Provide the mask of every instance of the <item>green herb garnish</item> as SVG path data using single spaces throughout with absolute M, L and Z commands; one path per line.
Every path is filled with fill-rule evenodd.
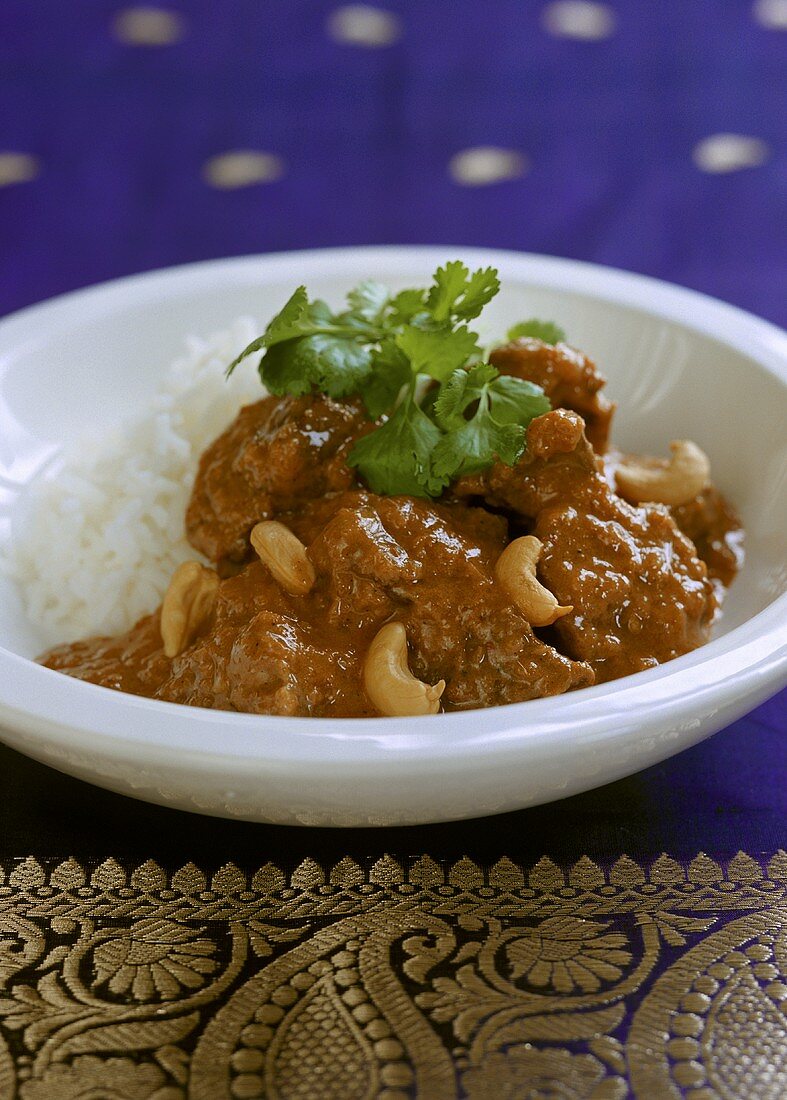
M 260 376 L 270 393 L 300 395 L 316 389 L 336 398 L 360 394 L 370 417 L 383 423 L 356 443 L 347 459 L 376 493 L 437 497 L 454 478 L 488 468 L 496 459 L 513 466 L 524 450 L 527 424 L 552 407 L 539 386 L 510 376 L 504 376 L 482 359 L 478 336 L 467 327 L 499 291 L 498 273 L 493 267 L 470 272 L 464 264 L 455 260 L 438 269 L 429 288 L 404 290 L 392 296 L 384 286 L 372 281 L 362 283 L 347 295 L 347 310 L 336 314 L 322 300 L 309 301 L 305 287 L 299 287 L 261 335 L 229 367 L 228 374 L 248 355 L 261 351 Z M 549 322 L 529 321 L 510 330 L 509 338 L 528 334 L 553 344 L 564 338 L 562 330 Z
M 490 455 L 496 456 L 506 465 L 513 465 L 525 449 L 526 426 L 535 417 L 549 411 L 551 406 L 542 389 L 534 384 L 509 376 L 500 376 L 496 369 L 487 364 L 482 363 L 465 370 L 456 370 L 441 388 L 434 405 L 435 420 L 445 433 L 436 446 L 432 458 L 432 469 L 436 477 L 452 479 L 483 470 L 490 464 Z
M 545 322 L 534 318 L 514 326 L 508 330 L 507 339 L 513 340 L 523 337 L 530 337 L 538 339 L 547 344 L 554 345 L 565 340 L 566 336 L 562 328 L 551 322 Z

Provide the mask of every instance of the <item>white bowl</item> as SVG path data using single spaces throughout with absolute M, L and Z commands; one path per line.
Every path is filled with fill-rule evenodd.
M 489 336 L 530 315 L 554 319 L 598 362 L 609 380 L 607 391 L 620 404 L 614 437 L 623 447 L 663 454 L 671 438 L 692 437 L 710 454 L 715 481 L 741 511 L 747 531 L 747 558 L 713 640 L 701 649 L 653 670 L 562 696 L 491 709 L 411 719 L 329 720 L 255 716 L 191 708 L 118 693 L 41 668 L 30 659 L 42 648 L 9 581 L 0 583 L 0 736 L 8 745 L 65 772 L 124 794 L 193 811 L 262 821 L 312 825 L 378 825 L 422 823 L 503 812 L 569 795 L 645 768 L 713 734 L 787 683 L 787 335 L 759 319 L 695 293 L 634 275 L 570 261 L 486 250 L 393 247 L 296 253 L 204 263 L 113 282 L 28 309 L 0 323 L 0 523 L 6 523 L 44 461 L 63 443 L 142 404 L 187 333 L 206 334 L 246 312 L 265 318 L 277 309 L 298 282 L 334 301 L 362 278 L 373 277 L 398 287 L 426 282 L 437 265 L 458 255 L 472 266 L 492 264 L 499 268 L 504 289 L 488 310 Z

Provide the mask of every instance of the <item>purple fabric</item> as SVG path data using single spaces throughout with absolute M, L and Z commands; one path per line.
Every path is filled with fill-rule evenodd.
M 757 24 L 749 0 L 679 0 L 658 4 L 614 0 L 615 34 L 593 42 L 551 36 L 542 28 L 543 3 L 534 1 L 388 0 L 385 6 L 401 18 L 402 38 L 387 48 L 367 49 L 338 43 L 326 32 L 329 0 L 174 1 L 167 9 L 184 17 L 184 38 L 161 48 L 124 45 L 111 31 L 120 4 L 105 0 L 70 5 L 58 0 L 5 0 L 0 13 L 0 151 L 29 153 L 41 164 L 37 178 L 0 188 L 0 314 L 72 288 L 140 270 L 217 256 L 305 247 L 383 242 L 460 243 L 553 253 L 637 270 L 714 294 L 780 323 L 785 321 L 785 34 Z M 783 694 L 715 739 L 651 771 L 598 793 L 527 814 L 535 858 L 547 850 L 568 860 L 587 850 L 645 857 L 666 848 L 691 855 L 700 847 L 719 852 L 772 850 L 785 840 L 787 695 Z M 229 190 L 210 188 L 200 171 L 209 157 L 241 147 L 280 155 L 287 169 L 277 182 Z M 523 178 L 471 188 L 452 181 L 447 164 L 457 151 L 481 144 L 520 150 L 531 167 Z M 769 153 L 765 163 L 720 175 L 699 171 L 691 157 L 697 142 L 721 131 L 762 139 Z M 40 827 L 63 835 L 41 808 Z M 96 792 L 106 817 L 115 799 Z
M 0 11 L 0 149 L 33 153 L 42 160 L 39 179 L 0 190 L 0 313 L 80 285 L 157 266 L 245 252 L 359 243 L 443 242 L 516 248 L 580 258 L 637 270 L 706 291 L 784 323 L 785 84 L 784 34 L 756 24 L 748 0 L 648 3 L 616 0 L 617 32 L 603 41 L 585 42 L 550 36 L 540 26 L 544 3 L 528 0 L 402 2 L 384 5 L 401 16 L 403 36 L 390 48 L 366 49 L 339 44 L 325 33 L 330 0 L 236 0 L 230 6 L 206 0 L 170 4 L 186 21 L 183 41 L 160 49 L 123 45 L 110 31 L 119 3 L 106 0 L 67 5 L 56 0 L 6 0 Z M 264 149 L 284 157 L 288 170 L 280 182 L 232 191 L 213 191 L 199 176 L 208 157 L 234 148 Z M 452 182 L 445 168 L 452 153 L 479 144 L 516 148 L 528 156 L 532 170 L 520 180 L 471 189 Z M 763 139 L 771 152 L 767 164 L 723 175 L 702 174 L 691 161 L 692 147 L 709 134 L 731 131 Z
M 786 33 L 757 24 L 751 0 L 610 0 L 615 33 L 596 42 L 547 34 L 543 0 L 382 0 L 401 21 L 400 40 L 379 50 L 341 44 L 326 31 L 332 0 L 172 0 L 163 8 L 182 17 L 183 39 L 162 47 L 124 45 L 112 29 L 123 0 L 5 0 L 0 7 L 0 314 L 80 286 L 147 269 L 235 254 L 365 243 L 444 243 L 510 248 L 572 257 L 638 271 L 704 291 L 780 323 L 785 323 Z M 407 829 L 299 830 L 209 819 L 136 803 L 60 775 L 0 745 L 0 859 L 31 854 L 50 866 L 68 855 L 90 868 L 113 856 L 128 872 L 152 859 L 171 871 L 193 861 L 209 873 L 230 862 L 249 875 L 266 861 L 290 872 L 312 857 L 326 870 L 349 857 L 367 870 L 387 852 L 401 860 L 427 852 L 447 868 L 466 855 L 488 870 L 503 854 L 530 868 L 546 854 L 567 870 L 585 854 L 608 871 L 624 853 L 646 868 L 665 850 L 686 866 L 702 850 L 726 868 L 741 849 L 764 864 L 787 842 L 787 695 L 786 691 L 710 740 L 648 771 L 562 802 L 487 820 Z M 240 148 L 281 157 L 285 171 L 277 181 L 221 191 L 206 182 L 202 168 L 210 158 Z M 524 176 L 483 186 L 461 186 L 448 171 L 452 156 L 473 146 L 500 146 L 527 158 Z M 720 174 L 702 171 L 692 158 L 699 141 L 719 133 L 740 134 L 763 142 L 763 163 Z M 743 1060 L 772 1085 L 775 1044 L 766 1029 Z M 3 186 L 4 153 L 28 154 L 38 166 L 33 179 Z M 124 1062 L 87 1057 L 60 1065 L 52 1070 L 87 1078 Z M 45 988 L 74 920 L 51 921 Z M 642 990 L 629 997 L 608 1046 L 626 1042 Z M 0 1036 L 0 1088 L 15 1088 L 3 1055 L 5 1040 L 19 1056 L 21 1028 Z M 6 975 L 26 965 L 9 926 Z M 129 924 L 110 903 L 102 912 L 102 931 Z M 41 921 L 48 894 L 41 888 L 24 916 Z M 83 1047 L 76 1036 L 71 1051 L 115 1052 L 114 1039 Z M 187 1065 L 189 1053 L 169 1044 L 167 1069 Z M 86 911 L 79 889 L 60 904 Z M 665 950 L 655 977 L 679 955 L 673 947 Z M 31 1073 L 31 1057 L 20 1058 L 20 1082 Z M 654 1066 L 659 1053 L 636 1038 Z M 504 1092 L 501 1078 L 478 1093 Z M 51 1028 L 70 1017 L 55 1008 Z M 232 1051 L 215 1042 L 217 1059 Z M 750 1011 L 760 1029 L 759 1001 Z

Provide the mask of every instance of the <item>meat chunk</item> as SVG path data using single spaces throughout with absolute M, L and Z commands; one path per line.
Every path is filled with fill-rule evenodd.
M 270 397 L 242 409 L 235 421 L 203 454 L 186 514 L 186 530 L 190 543 L 213 562 L 243 561 L 248 552 L 248 533 L 255 523 L 297 506 L 300 502 L 349 488 L 355 483 L 354 475 L 345 462 L 352 443 L 372 427 L 358 402 L 336 402 L 324 396 L 278 398 Z
M 369 642 L 385 621 L 395 620 L 404 624 L 410 645 L 410 664 L 414 674 L 426 682 L 447 681 L 443 701 L 447 709 L 463 709 L 518 701 L 558 693 L 593 682 L 589 667 L 565 658 L 539 639 L 493 578 L 493 567 L 506 541 L 505 521 L 474 508 L 432 505 L 406 497 L 387 498 L 364 494 L 367 504 L 342 507 L 312 543 L 309 553 L 325 585 L 327 622 Z
M 725 498 L 713 485 L 709 485 L 694 498 L 684 503 L 670 506 L 670 512 L 678 527 L 692 542 L 700 559 L 705 563 L 719 603 L 723 600 L 726 590 L 730 586 L 741 566 L 744 558 L 743 543 L 744 531 L 739 517 Z M 615 489 L 617 468 L 625 459 L 632 458 L 643 465 L 664 466 L 664 460 L 639 455 L 628 456 L 614 448 L 604 454 L 603 463 L 606 478 L 611 487 Z
M 260 561 L 252 561 L 220 582 L 215 613 L 198 638 L 171 661 L 163 655 L 156 616 L 150 616 L 121 638 L 96 640 L 45 655 L 41 660 L 73 675 L 173 702 L 256 713 L 351 717 L 376 714 L 363 686 L 363 664 L 373 638 L 387 621 L 402 622 L 408 635 L 410 668 L 424 682 L 447 681 L 442 704 L 449 710 L 508 703 L 562 692 L 593 682 L 592 669 L 561 654 L 536 635 L 493 578 L 493 567 L 508 537 L 505 519 L 463 504 L 433 505 L 407 497 L 385 498 L 363 491 L 349 491 L 306 503 L 295 512 L 281 515 L 304 540 L 316 572 L 316 583 L 307 595 L 289 595 Z M 132 682 L 121 678 L 129 668 L 129 655 L 142 660 Z
M 555 410 L 530 422 L 526 452 L 515 468 L 498 464 L 477 477 L 460 482 L 457 490 L 510 510 L 527 522 L 529 530 L 544 543 L 537 576 L 562 605 L 572 605 L 574 611 L 560 618 L 550 630 L 560 649 L 576 660 L 589 662 L 600 682 L 645 669 L 693 649 L 706 640 L 718 605 L 706 568 L 665 507 L 658 505 L 635 507 L 620 499 L 613 491 L 583 433 L 581 419 L 573 412 Z
M 314 622 L 264 611 L 254 616 L 238 633 L 230 652 L 227 669 L 230 686 L 228 700 L 234 710 L 285 715 L 304 715 L 358 717 L 374 714 L 363 692 L 359 690 L 361 658 L 355 647 L 331 644 L 331 639 Z
M 459 497 L 480 497 L 489 505 L 510 511 L 519 519 L 532 520 L 546 505 L 597 481 L 600 465 L 584 434 L 584 424 L 579 414 L 558 408 L 531 421 L 527 433 L 527 447 L 518 463 L 512 467 L 499 462 L 481 473 L 460 479 L 454 486 L 454 494 Z
M 541 511 L 533 531 L 544 545 L 538 568 L 539 578 L 563 604 L 573 605 L 572 612 L 557 621 L 554 628 L 561 650 L 592 665 L 598 683 L 646 669 L 690 651 L 707 640 L 717 605 L 704 563 L 697 558 L 693 545 L 678 531 L 666 508 L 658 505 L 635 508 L 610 496 L 552 506 Z
M 600 392 L 606 383 L 594 363 L 581 352 L 562 342 L 553 346 L 534 338 L 524 337 L 496 349 L 491 353 L 490 361 L 501 373 L 514 376 L 541 386 L 554 407 L 568 408 L 580 414 L 585 421 L 587 438 L 599 455 L 606 449 L 611 421 L 615 407 Z
M 710 578 L 715 583 L 719 599 L 732 582 L 741 565 L 743 557 L 743 530 L 740 519 L 726 500 L 714 487 L 710 486 L 691 502 L 670 509 L 677 525 L 696 547 L 698 555 L 707 565 Z

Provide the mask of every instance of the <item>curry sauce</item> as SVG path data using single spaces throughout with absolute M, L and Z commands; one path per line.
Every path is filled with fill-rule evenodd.
M 498 369 L 541 385 L 556 408 L 530 421 L 525 452 L 515 465 L 496 463 L 481 473 L 461 478 L 437 500 L 371 493 L 346 462 L 349 450 L 372 426 L 359 401 L 319 395 L 268 397 L 246 408 L 202 456 L 186 516 L 187 538 L 220 577 L 206 614 L 190 625 L 179 653 L 165 655 L 159 610 L 122 635 L 57 647 L 39 658 L 47 667 L 118 690 L 201 707 L 281 715 L 353 717 L 486 707 L 555 695 L 647 669 L 694 649 L 707 640 L 723 594 L 739 566 L 740 522 L 713 486 L 671 508 L 657 502 L 630 503 L 615 491 L 615 464 L 607 439 L 614 408 L 600 392 L 604 382 L 591 360 L 565 345 L 524 338 L 497 350 L 491 360 Z M 381 675 L 433 686 L 440 702 L 423 709 L 387 709 L 370 685 L 369 655 L 383 627 L 401 623 L 406 637 L 405 657 L 393 655 Z M 547 625 L 537 626 L 495 572 L 504 549 L 518 539 L 537 539 L 537 574 L 531 581 L 553 596 L 560 614 Z M 308 583 L 297 590 L 253 548 L 252 533 L 258 525 L 274 522 L 293 534 L 308 566 Z

